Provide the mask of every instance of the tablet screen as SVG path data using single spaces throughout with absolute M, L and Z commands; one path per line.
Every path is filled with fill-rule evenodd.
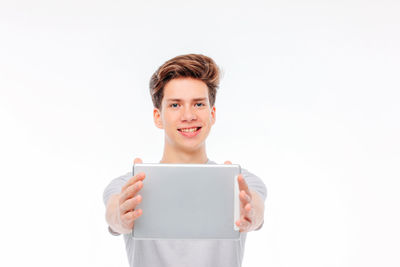
M 238 239 L 240 234 L 235 224 L 235 220 L 239 219 L 239 199 L 237 177 L 240 173 L 240 165 L 197 164 L 134 164 L 133 173 L 145 172 L 146 176 L 143 182 L 143 187 L 139 193 L 143 198 L 137 208 L 141 208 L 144 213 L 136 220 L 132 234 L 135 239 Z

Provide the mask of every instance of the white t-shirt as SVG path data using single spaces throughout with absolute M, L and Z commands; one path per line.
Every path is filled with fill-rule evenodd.
M 131 267 L 205 267 L 240 267 L 242 262 L 246 237 L 246 233 L 240 233 L 240 240 L 137 240 L 133 239 L 131 234 L 124 234 L 127 254 L 129 263 Z M 242 168 L 242 174 L 250 189 L 258 193 L 265 202 L 267 193 L 265 185 L 260 178 Z M 132 171 L 113 180 L 110 183 L 106 188 L 103 195 L 104 204 L 106 205 L 111 195 L 120 193 L 121 189 L 132 176 Z M 216 164 L 215 162 L 208 160 L 207 164 Z

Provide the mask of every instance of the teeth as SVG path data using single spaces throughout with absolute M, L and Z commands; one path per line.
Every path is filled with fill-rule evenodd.
M 195 132 L 197 130 L 197 126 L 196 128 L 180 129 L 180 131 L 185 132 Z

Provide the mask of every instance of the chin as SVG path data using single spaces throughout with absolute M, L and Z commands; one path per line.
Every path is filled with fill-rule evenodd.
M 184 144 L 180 144 L 178 145 L 181 150 L 188 152 L 194 152 L 202 148 L 205 144 L 204 142 L 199 143 L 195 142 L 197 143 L 187 144 L 188 143 Z

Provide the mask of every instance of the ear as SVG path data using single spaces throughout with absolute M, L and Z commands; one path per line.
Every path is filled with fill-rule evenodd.
M 156 127 L 160 129 L 164 129 L 161 117 L 161 111 L 159 109 L 155 108 L 153 110 L 153 116 L 154 122 Z
M 213 126 L 216 120 L 216 109 L 214 105 L 211 110 L 211 122 Z

